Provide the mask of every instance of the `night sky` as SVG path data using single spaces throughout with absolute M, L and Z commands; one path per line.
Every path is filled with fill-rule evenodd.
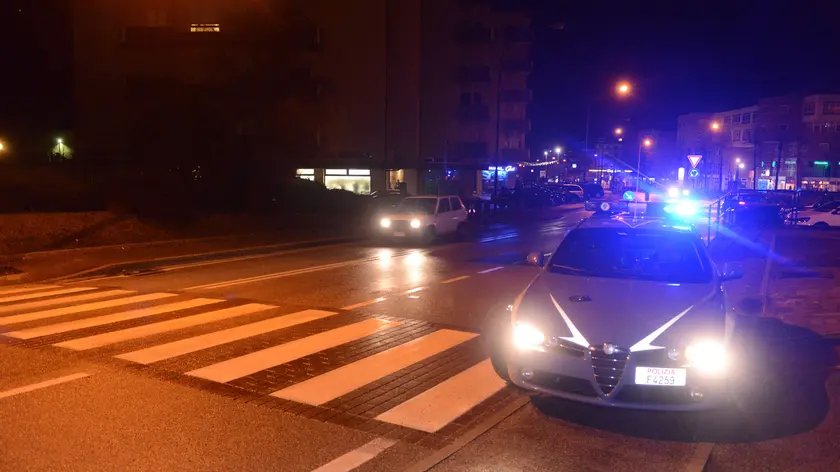
M 558 140 L 569 146 L 582 145 L 587 105 L 592 107 L 592 139 L 607 132 L 617 122 L 630 119 L 630 128 L 675 128 L 678 113 L 724 110 L 753 104 L 760 97 L 793 91 L 818 92 L 840 92 L 840 24 L 830 2 L 800 2 L 740 0 L 727 2 L 643 2 L 534 0 L 535 26 L 538 38 L 534 46 L 533 101 L 531 112 L 533 126 L 532 147 L 537 150 Z M 70 0 L 4 0 L 0 5 L 0 135 L 8 128 L 39 129 L 49 133 L 72 125 L 72 34 L 69 22 Z M 619 102 L 611 96 L 612 83 L 626 77 L 636 86 L 633 98 Z M 559 22 L 565 26 L 560 30 L 546 27 Z

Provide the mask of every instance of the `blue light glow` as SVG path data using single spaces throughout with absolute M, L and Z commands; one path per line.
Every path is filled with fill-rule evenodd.
M 682 201 L 671 204 L 664 207 L 664 211 L 667 213 L 685 217 L 686 216 L 693 216 L 697 213 L 697 209 L 696 205 L 691 202 L 687 201 Z

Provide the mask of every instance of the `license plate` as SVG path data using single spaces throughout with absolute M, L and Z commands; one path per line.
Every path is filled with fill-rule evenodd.
M 686 386 L 686 369 L 676 368 L 644 367 L 636 367 L 635 378 L 635 384 L 640 385 L 678 386 Z
M 396 237 L 404 237 L 407 235 L 403 232 L 395 232 L 394 235 Z

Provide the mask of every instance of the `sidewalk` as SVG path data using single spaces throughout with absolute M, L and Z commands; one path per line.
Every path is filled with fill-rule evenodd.
M 69 276 L 111 265 L 119 265 L 119 271 L 132 269 L 133 262 L 140 266 L 152 260 L 167 258 L 173 258 L 172 263 L 187 263 L 186 259 L 201 260 L 242 256 L 256 252 L 268 253 L 298 247 L 303 243 L 314 245 L 323 245 L 349 241 L 354 235 L 343 235 L 323 229 L 289 230 L 215 237 L 141 243 L 39 252 L 14 256 L 5 263 L 16 271 L 2 278 L 7 283 L 28 283 Z

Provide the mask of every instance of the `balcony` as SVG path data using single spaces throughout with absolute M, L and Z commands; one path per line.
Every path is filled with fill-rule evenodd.
M 501 150 L 501 158 L 505 163 L 518 162 L 528 161 L 530 156 L 529 148 L 505 148 Z
M 502 35 L 505 41 L 505 42 L 513 44 L 528 44 L 533 42 L 533 32 L 529 28 L 517 27 L 509 27 L 503 29 Z
M 457 111 L 457 119 L 462 122 L 482 122 L 489 121 L 490 118 L 488 106 L 484 104 L 473 104 L 469 105 L 460 105 Z
M 532 64 L 530 60 L 510 60 L 502 62 L 502 68 L 504 72 L 513 73 L 530 73 L 532 68 Z
M 502 101 L 508 103 L 527 103 L 531 102 L 532 98 L 531 91 L 526 89 L 520 89 L 516 90 L 504 90 L 502 93 Z
M 491 83 L 490 68 L 486 66 L 461 66 L 456 73 L 456 81 L 461 84 L 482 83 Z
M 509 133 L 529 133 L 531 128 L 530 121 L 526 119 L 506 119 L 502 121 L 502 130 Z

